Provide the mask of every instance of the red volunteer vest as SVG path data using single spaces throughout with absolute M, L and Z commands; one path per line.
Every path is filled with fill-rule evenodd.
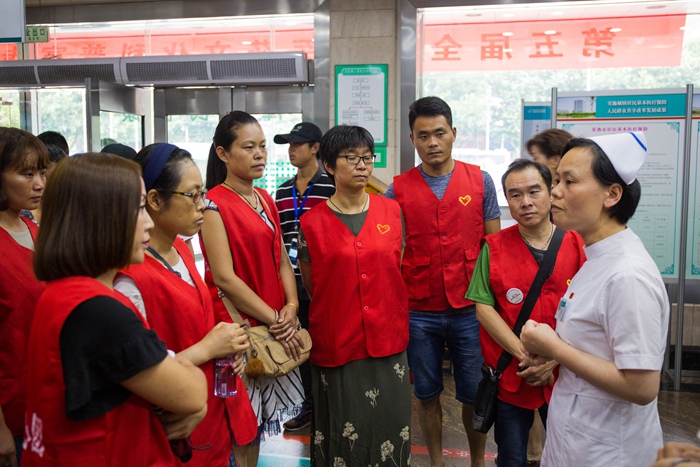
M 484 235 L 483 205 L 484 191 L 483 177 L 479 167 L 457 161 L 444 196 L 439 201 L 428 185 L 417 167 L 394 178 L 394 192 L 403 212 L 406 232 L 406 244 L 402 267 L 403 275 L 408 291 L 410 310 L 439 311 L 450 307 L 461 308 L 474 303 L 464 298 L 480 249 L 480 242 Z
M 490 250 L 490 271 L 489 282 L 497 302 L 495 308 L 511 329 L 514 327 L 526 296 L 538 271 L 539 266 L 529 249 L 521 237 L 517 224 L 497 233 L 489 235 L 485 238 Z M 554 270 L 541 289 L 540 296 L 533 308 L 530 318 L 538 322 L 548 324 L 554 329 L 556 325 L 555 313 L 559 302 L 568 288 L 568 283 L 586 260 L 583 248 L 583 241 L 577 233 L 568 230 L 565 235 L 557 255 Z M 553 385 L 541 387 L 532 387 L 516 374 L 518 361 L 513 359 L 502 375 L 498 388 L 498 397 L 505 402 L 517 406 L 530 409 L 537 409 L 550 400 Z M 495 368 L 503 350 L 482 326 L 480 333 L 480 339 L 483 357 L 486 364 Z M 518 303 L 511 303 L 507 297 L 515 292 L 519 289 L 522 300 Z
M 0 269 L 2 273 L 0 280 L 0 402 L 6 423 L 14 436 L 20 436 L 23 431 L 26 400 L 27 355 L 29 334 L 36 304 L 44 289 L 45 284 L 36 280 L 32 264 L 34 252 L 18 244 L 5 229 L 0 228 L 0 243 L 2 252 L 0 256 Z M 33 240 L 37 240 L 38 228 L 31 220 L 21 218 L 28 227 Z
M 165 432 L 150 403 L 133 394 L 128 400 L 105 414 L 87 421 L 73 421 L 66 417 L 65 393 L 59 341 L 61 330 L 66 319 L 79 304 L 98 296 L 107 296 L 118 300 L 138 313 L 124 296 L 109 289 L 95 279 L 86 277 L 71 277 L 49 282 L 37 305 L 36 316 L 31 328 L 29 354 L 28 391 L 24 439 L 25 447 L 22 458 L 22 467 L 48 466 L 55 467 L 71 467 L 174 466 L 176 462 L 169 445 Z
M 336 367 L 351 361 L 371 357 L 384 357 L 405 351 L 408 341 L 408 309 L 407 294 L 401 278 L 400 263 L 402 244 L 402 226 L 399 206 L 394 201 L 370 194 L 371 200 L 366 219 L 357 237 L 338 218 L 325 203 L 314 207 L 300 218 L 310 257 L 312 298 L 309 311 L 309 332 L 314 343 L 309 359 L 315 366 Z
M 255 212 L 235 192 L 219 184 L 207 193 L 207 198 L 216 204 L 226 229 L 235 273 L 241 279 L 264 301 L 272 308 L 279 311 L 285 305 L 285 296 L 280 273 L 281 232 L 279 216 L 275 203 L 265 190 L 254 188 L 265 202 L 263 205 L 270 220 L 275 226 L 274 232 L 260 215 Z M 205 281 L 209 287 L 210 293 L 213 298 L 216 322 L 233 322 L 220 298 L 210 270 L 206 251 L 202 241 L 202 248 L 206 263 L 205 274 Z M 261 324 L 246 314 L 246 310 L 239 310 L 244 320 L 249 319 L 252 327 Z
M 146 254 L 143 264 L 131 266 L 120 273 L 132 278 L 141 292 L 150 326 L 166 344 L 167 348 L 178 353 L 198 343 L 215 326 L 212 301 L 206 286 L 200 277 L 190 251 L 184 241 L 178 238 L 174 244 L 196 285 L 195 289 L 163 266 L 159 261 Z M 187 466 L 223 466 L 228 461 L 232 446 L 232 442 L 228 427 L 232 430 L 238 445 L 246 445 L 254 439 L 257 433 L 257 420 L 246 392 L 224 399 L 214 396 L 213 386 L 214 376 L 214 360 L 199 365 L 207 378 L 209 390 L 207 415 L 192 433 L 191 438 L 194 446 L 211 445 L 211 449 L 195 450 Z

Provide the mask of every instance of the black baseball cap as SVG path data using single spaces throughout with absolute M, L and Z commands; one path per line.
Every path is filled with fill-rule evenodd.
M 303 122 L 296 125 L 289 134 L 279 134 L 274 136 L 274 142 L 277 144 L 286 144 L 294 142 L 296 143 L 307 142 L 320 142 L 323 136 L 323 134 L 319 127 L 312 123 L 308 122 Z

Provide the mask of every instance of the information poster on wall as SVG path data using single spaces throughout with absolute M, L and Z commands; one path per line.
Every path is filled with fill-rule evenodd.
M 687 249 L 691 258 L 687 261 L 686 279 L 700 279 L 700 194 L 698 190 L 700 186 L 700 174 L 698 174 L 698 160 L 700 157 L 700 94 L 693 94 L 692 111 L 691 141 L 690 156 L 690 176 L 688 216 L 688 240 Z
M 374 65 L 335 65 L 335 119 L 336 125 L 346 124 L 360 126 L 367 129 L 372 135 L 377 146 L 387 146 L 387 130 L 386 123 L 388 102 L 387 97 L 388 79 L 387 72 L 389 67 L 385 64 L 378 64 Z
M 527 141 L 537 134 L 547 129 L 551 128 L 551 105 L 547 102 L 526 102 L 522 101 L 522 118 L 521 141 L 521 154 L 523 158 L 528 156 L 526 145 Z
M 556 104 L 557 127 L 570 132 L 575 136 L 590 137 L 623 132 L 640 131 L 645 133 L 648 148 L 647 157 L 637 176 L 642 188 L 642 195 L 638 208 L 628 224 L 641 239 L 657 265 L 663 277 L 678 278 L 676 263 L 678 255 L 677 239 L 680 227 L 680 218 L 685 125 L 686 94 L 684 90 L 644 91 L 612 91 L 608 93 L 600 92 L 596 94 L 559 93 Z

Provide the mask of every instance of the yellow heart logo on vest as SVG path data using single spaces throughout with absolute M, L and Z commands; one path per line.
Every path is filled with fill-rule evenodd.
M 460 203 L 466 206 L 470 203 L 471 199 L 472 199 L 470 195 L 466 195 L 464 196 L 459 198 Z
M 380 233 L 381 234 L 383 235 L 390 231 L 390 226 L 388 225 L 377 224 L 377 228 Z

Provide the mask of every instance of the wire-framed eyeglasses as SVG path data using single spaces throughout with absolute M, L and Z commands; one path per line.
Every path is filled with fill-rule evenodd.
M 357 155 L 337 155 L 345 159 L 348 165 L 359 165 L 361 160 L 365 165 L 373 165 L 377 155 L 372 155 L 359 156 Z
M 189 192 L 185 192 L 171 191 L 168 193 L 177 195 L 184 196 L 192 199 L 194 204 L 196 204 L 203 200 L 205 200 L 207 191 L 202 189 L 193 193 Z

